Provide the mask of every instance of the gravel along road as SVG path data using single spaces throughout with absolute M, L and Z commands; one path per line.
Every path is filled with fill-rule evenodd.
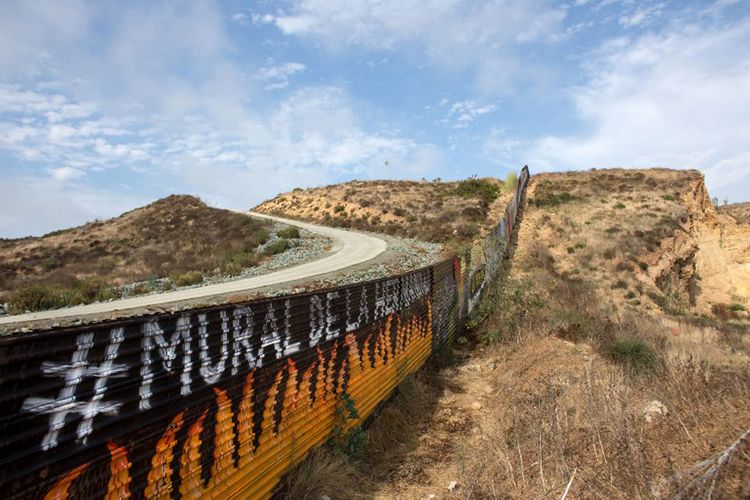
M 21 323 L 40 320 L 48 320 L 94 314 L 106 313 L 194 299 L 199 299 L 221 294 L 250 291 L 255 289 L 312 277 L 343 269 L 370 261 L 386 251 L 388 245 L 386 241 L 377 237 L 343 229 L 328 227 L 251 212 L 248 215 L 260 218 L 269 219 L 315 232 L 331 239 L 334 243 L 331 253 L 320 259 L 266 274 L 258 276 L 193 288 L 135 297 L 107 302 L 89 304 L 54 310 L 36 312 L 16 315 L 0 316 L 0 325 Z

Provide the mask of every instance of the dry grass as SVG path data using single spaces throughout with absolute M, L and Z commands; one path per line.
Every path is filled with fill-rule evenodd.
M 530 254 L 540 246 L 549 250 L 550 265 L 562 276 L 575 276 L 595 283 L 601 299 L 611 303 L 621 311 L 664 312 L 674 315 L 712 315 L 712 305 L 737 303 L 749 307 L 750 289 L 743 282 L 743 268 L 750 245 L 750 232 L 741 230 L 729 217 L 721 218 L 713 209 L 699 172 L 655 169 L 640 171 L 611 170 L 538 175 L 533 178 L 528 192 L 529 210 L 524 224 L 531 226 L 533 244 L 519 248 L 519 265 L 529 261 L 538 264 Z
M 750 202 L 744 202 L 742 203 L 737 203 L 725 205 L 718 208 L 718 210 L 720 213 L 732 216 L 738 223 L 745 224 L 750 224 Z
M 422 471 L 423 464 L 405 465 L 411 463 L 403 458 L 420 445 L 419 436 L 414 430 L 425 425 L 424 416 L 432 414 L 437 399 L 442 391 L 441 382 L 434 369 L 429 369 L 402 382 L 393 398 L 382 406 L 366 423 L 367 439 L 363 456 L 354 457 L 343 454 L 339 448 L 331 444 L 322 447 L 314 451 L 300 464 L 288 473 L 273 497 L 286 499 L 307 498 L 319 499 L 324 494 L 333 499 L 370 498 L 382 483 L 404 480 L 418 480 Z
M 488 409 L 488 414 L 499 417 L 483 419 L 479 425 L 481 438 L 470 447 L 484 452 L 464 456 L 462 484 L 470 485 L 473 498 L 521 498 L 559 496 L 576 470 L 576 476 L 571 491 L 578 498 L 626 498 L 668 495 L 668 479 L 708 455 L 719 445 L 730 442 L 747 426 L 750 410 L 744 396 L 750 388 L 747 373 L 718 374 L 695 362 L 671 365 L 659 374 L 659 378 L 637 379 L 620 367 L 585 358 L 585 349 L 577 352 L 571 347 L 549 339 L 536 341 L 509 355 L 518 360 L 525 358 L 542 364 L 544 356 L 565 356 L 574 368 L 560 369 L 548 373 L 549 380 L 531 379 L 531 385 L 519 385 L 530 380 L 517 371 L 513 373 L 519 393 L 506 400 L 496 400 L 496 405 Z M 649 423 L 644 417 L 644 408 L 652 400 L 659 400 L 670 412 Z M 518 370 L 531 370 L 530 361 Z
M 371 447 L 354 465 L 353 488 L 341 497 L 405 498 L 560 498 L 568 488 L 567 498 L 661 498 L 707 496 L 711 487 L 715 498 L 746 498 L 750 493 L 750 462 L 746 433 L 750 423 L 750 333 L 743 322 L 682 316 L 672 320 L 646 294 L 667 297 L 656 280 L 679 260 L 681 234 L 689 235 L 689 221 L 682 221 L 686 212 L 695 217 L 695 207 L 681 205 L 696 185 L 695 173 L 655 172 L 653 178 L 642 173 L 617 171 L 541 177 L 556 181 L 529 195 L 538 199 L 525 209 L 514 259 L 506 277 L 487 296 L 472 336 L 479 342 L 474 352 L 461 354 L 463 362 L 436 371 L 429 387 L 439 387 L 436 402 L 404 411 L 405 400 L 397 399 L 375 417 L 369 431 Z M 449 481 L 458 481 L 456 491 L 446 491 Z M 627 291 L 647 305 L 639 308 Z M 666 254 L 673 261 L 648 260 Z M 721 312 L 743 314 L 738 306 Z
M 354 469 L 348 458 L 327 448 L 322 448 L 313 451 L 305 460 L 289 472 L 280 485 L 275 496 L 277 498 L 302 499 L 310 499 L 319 500 L 324 494 L 333 499 L 357 497 L 353 484 Z
M 494 396 L 484 418 L 478 421 L 479 437 L 466 447 L 483 453 L 467 453 L 460 457 L 464 496 L 474 498 L 519 498 L 560 496 L 575 472 L 570 494 L 582 498 L 622 498 L 668 496 L 679 483 L 669 483 L 672 477 L 732 442 L 750 424 L 750 378 L 747 341 L 739 354 L 717 340 L 728 332 L 718 331 L 710 339 L 692 326 L 682 325 L 679 335 L 656 319 L 637 315 L 614 317 L 595 297 L 593 284 L 564 278 L 536 269 L 524 286 L 550 291 L 544 296 L 544 306 L 533 310 L 534 321 L 525 321 L 523 327 L 507 320 L 508 315 L 528 316 L 529 296 L 536 292 L 496 294 L 498 316 L 491 316 L 477 334 L 494 340 L 491 356 L 500 358 L 504 373 L 494 381 Z M 658 361 L 651 370 L 641 370 L 637 364 L 620 363 L 608 356 L 609 348 L 624 337 L 649 345 Z M 669 412 L 648 422 L 643 411 L 651 401 L 659 401 Z M 503 285 L 518 290 L 518 281 Z M 718 488 L 736 488 L 721 481 Z
M 299 189 L 281 194 L 257 207 L 257 211 L 320 223 L 337 227 L 347 227 L 384 233 L 404 237 L 412 237 L 428 241 L 443 242 L 470 240 L 499 220 L 516 181 L 510 177 L 506 182 L 495 179 L 481 179 L 471 178 L 460 182 L 372 181 L 356 181 L 305 190 Z
M 44 236 L 2 241 L 0 245 L 0 301 L 19 302 L 17 309 L 24 310 L 34 303 L 51 307 L 112 298 L 112 287 L 140 281 L 171 276 L 177 281 L 195 283 L 201 280 L 195 276 L 211 275 L 216 271 L 230 273 L 252 266 L 259 260 L 254 249 L 269 239 L 269 227 L 267 223 L 234 212 L 208 207 L 199 199 L 189 196 L 172 196 L 106 221 L 96 221 L 76 228 L 55 232 Z M 20 301 L 19 293 L 33 293 L 33 301 Z
M 491 346 L 492 352 L 479 355 L 499 358 L 504 373 L 494 381 L 494 396 L 478 425 L 479 437 L 464 446 L 483 453 L 464 453 L 460 458 L 465 498 L 519 498 L 560 496 L 572 479 L 569 495 L 586 498 L 670 497 L 685 484 L 680 474 L 733 442 L 750 425 L 750 370 L 750 339 L 746 328 L 713 320 L 710 327 L 665 321 L 657 312 L 652 316 L 617 307 L 617 301 L 608 300 L 598 274 L 580 275 L 566 270 L 550 248 L 534 236 L 536 227 L 526 224 L 526 212 L 511 278 L 498 285 L 495 293 L 488 296 L 496 312 L 488 317 L 475 334 Z M 718 475 L 716 489 L 745 497 L 750 486 L 736 478 L 743 476 L 736 469 L 733 474 Z M 645 410 L 652 401 L 659 401 L 668 412 L 647 420 Z M 613 356 L 613 349 L 625 341 L 648 350 L 624 348 L 625 356 Z M 654 359 L 647 370 L 639 361 L 645 351 Z

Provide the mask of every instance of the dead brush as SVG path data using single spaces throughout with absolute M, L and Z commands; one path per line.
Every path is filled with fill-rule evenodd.
M 698 498 L 710 499 L 715 497 L 736 496 L 737 498 L 750 496 L 750 485 L 746 480 L 743 486 L 741 478 L 738 485 L 724 484 L 732 482 L 725 480 L 730 476 L 737 473 L 738 468 L 742 475 L 742 468 L 747 467 L 750 457 L 750 429 L 748 429 L 733 443 L 720 453 L 700 462 L 686 471 L 675 476 L 668 485 L 671 489 L 670 496 L 677 499 Z M 730 470 L 733 461 L 738 462 L 744 459 L 745 463 L 744 467 L 740 464 L 734 471 Z
M 372 421 L 367 430 L 369 440 L 366 455 L 362 460 L 378 468 L 385 464 L 393 463 L 399 452 L 399 445 L 415 440 L 416 436 L 414 429 L 416 424 L 429 412 L 440 392 L 438 387 L 429 383 L 430 374 L 425 374 L 418 377 L 409 377 L 399 386 L 398 391 L 394 398 L 381 409 Z
M 274 496 L 275 498 L 292 499 L 318 499 L 325 495 L 331 498 L 354 498 L 361 497 L 357 491 L 359 485 L 352 479 L 355 474 L 354 468 L 345 456 L 333 452 L 326 448 L 320 448 L 313 451 L 299 464 L 290 471 L 282 481 Z
M 642 430 L 642 423 L 631 404 L 633 394 L 624 371 L 615 367 L 591 367 L 579 378 L 572 382 L 550 381 L 531 396 L 517 398 L 511 407 L 493 409 L 500 415 L 507 414 L 511 422 L 502 422 L 502 418 L 484 420 L 480 426 L 481 437 L 478 445 L 483 452 L 464 456 L 462 484 L 471 485 L 473 498 L 536 498 L 559 497 L 567 487 L 575 470 L 576 474 L 568 494 L 584 498 L 619 498 L 648 496 L 654 474 L 647 439 Z
M 434 373 L 428 369 L 406 379 L 399 387 L 394 397 L 372 416 L 367 427 L 367 442 L 362 456 L 350 457 L 330 446 L 324 446 L 312 452 L 298 465 L 287 473 L 276 492 L 274 498 L 294 499 L 301 498 L 320 498 L 322 494 L 332 498 L 368 498 L 367 492 L 375 481 L 387 481 L 403 461 L 404 449 L 415 446 L 419 435 L 414 429 L 425 415 L 429 415 L 441 391 Z

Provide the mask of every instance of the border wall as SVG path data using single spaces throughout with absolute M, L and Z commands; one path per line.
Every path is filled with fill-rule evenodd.
M 16 332 L 0 337 L 0 498 L 162 498 L 177 497 L 268 498 L 288 468 L 300 462 L 310 450 L 326 442 L 334 431 L 341 432 L 340 409 L 344 397 L 355 405 L 358 418 L 345 421 L 347 428 L 368 417 L 408 375 L 418 370 L 431 354 L 451 341 L 494 276 L 506 252 L 529 177 L 525 166 L 503 220 L 467 254 L 398 276 L 309 293 L 100 323 L 91 325 L 24 333 Z

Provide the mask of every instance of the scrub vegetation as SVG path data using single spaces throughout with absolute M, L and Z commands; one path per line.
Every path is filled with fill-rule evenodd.
M 109 220 L 91 222 L 79 227 L 58 231 L 39 237 L 0 240 L 0 304 L 7 301 L 13 314 L 109 300 L 182 286 L 199 285 L 207 277 L 218 275 L 235 275 L 261 262 L 264 258 L 287 250 L 300 235 L 296 228 L 288 227 L 279 231 L 272 241 L 273 226 L 268 222 L 230 211 L 210 207 L 194 196 L 173 195 Z
M 319 450 L 288 475 L 281 497 L 382 498 L 561 498 L 567 489 L 567 498 L 704 498 L 747 498 L 750 493 L 750 330 L 747 290 L 728 278 L 747 255 L 733 249 L 750 248 L 749 229 L 715 211 L 697 172 L 609 170 L 533 176 L 512 257 L 473 313 L 465 336 L 399 389 L 393 400 L 382 407 L 365 428 L 368 437 L 362 454 L 353 458 L 331 447 Z M 719 266 L 722 280 L 699 270 Z
M 257 211 L 331 226 L 357 229 L 383 233 L 401 237 L 410 237 L 432 242 L 447 243 L 449 248 L 455 248 L 488 230 L 500 220 L 510 195 L 514 190 L 518 180 L 515 173 L 510 173 L 504 181 L 492 178 L 472 178 L 447 183 L 439 179 L 431 181 L 356 181 L 309 189 L 297 189 L 277 196 L 256 207 Z

